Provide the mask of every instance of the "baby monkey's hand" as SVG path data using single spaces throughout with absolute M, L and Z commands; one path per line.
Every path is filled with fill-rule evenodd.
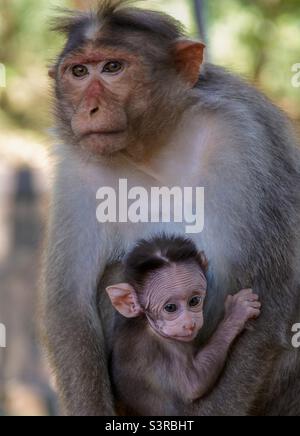
M 241 333 L 244 329 L 247 322 L 251 319 L 255 319 L 259 317 L 261 312 L 261 304 L 258 295 L 254 293 L 252 289 L 245 289 L 233 296 L 231 295 L 228 296 L 225 302 L 225 322 L 226 322 L 232 325 L 232 328 L 237 329 L 237 333 Z

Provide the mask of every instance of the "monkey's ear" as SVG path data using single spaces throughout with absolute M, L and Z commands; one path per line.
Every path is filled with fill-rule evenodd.
M 122 283 L 105 288 L 111 301 L 116 310 L 122 315 L 128 318 L 132 318 L 140 316 L 144 312 L 138 301 L 136 293 L 133 287 L 126 283 Z
M 174 49 L 174 53 L 175 65 L 177 70 L 188 83 L 193 87 L 195 86 L 199 78 L 200 68 L 203 62 L 205 45 L 200 42 L 189 40 L 178 40 L 175 44 Z
M 56 77 L 56 69 L 54 65 L 53 65 L 49 67 L 48 72 L 48 76 L 53 79 L 57 78 Z

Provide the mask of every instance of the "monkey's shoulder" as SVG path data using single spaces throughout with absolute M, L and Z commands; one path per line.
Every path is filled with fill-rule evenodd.
M 241 117 L 248 116 L 254 122 L 276 125 L 276 121 L 280 123 L 282 127 L 287 121 L 287 117 L 262 91 L 242 77 L 229 71 L 222 67 L 208 63 L 203 66 L 196 87 L 198 92 L 199 102 L 202 107 L 210 110 L 223 111 L 226 109 L 226 113 L 233 111 L 237 116 L 242 110 Z
M 216 100 L 226 100 L 232 98 L 237 101 L 241 102 L 246 99 L 246 100 L 251 99 L 253 104 L 257 98 L 261 100 L 262 98 L 270 102 L 261 91 L 242 77 L 222 67 L 208 63 L 203 66 L 195 89 L 198 89 L 201 95 L 201 100 L 205 100 L 205 95 L 212 104 L 212 96 L 214 96 Z

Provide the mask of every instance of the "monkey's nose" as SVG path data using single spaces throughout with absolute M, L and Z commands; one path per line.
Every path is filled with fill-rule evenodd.
M 192 322 L 187 323 L 186 322 L 183 326 L 184 329 L 191 333 L 195 330 L 196 324 L 193 320 Z
M 91 117 L 96 114 L 99 110 L 99 109 L 98 105 L 97 107 L 95 107 L 90 111 L 90 115 Z

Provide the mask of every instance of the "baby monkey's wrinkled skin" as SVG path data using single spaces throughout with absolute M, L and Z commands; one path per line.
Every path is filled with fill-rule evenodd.
M 118 331 L 117 338 L 112 355 L 112 371 L 117 397 L 127 414 L 144 415 L 184 415 L 184 405 L 193 402 L 199 399 L 213 389 L 224 368 L 230 348 L 236 338 L 245 328 L 247 321 L 257 318 L 260 314 L 261 304 L 256 294 L 250 289 L 245 289 L 233 296 L 228 296 L 225 302 L 225 315 L 209 343 L 199 350 L 195 340 L 204 323 L 203 309 L 207 290 L 206 270 L 207 264 L 204 254 L 198 252 L 191 241 L 180 238 L 169 238 L 165 236 L 148 242 L 142 241 L 128 257 L 127 263 L 131 269 L 128 275 L 130 283 L 122 283 L 108 287 L 107 291 L 113 305 L 121 315 L 132 320 L 118 320 L 116 327 Z M 144 247 L 146 254 L 132 273 L 132 266 Z M 182 254 L 177 259 L 171 259 L 176 241 Z

